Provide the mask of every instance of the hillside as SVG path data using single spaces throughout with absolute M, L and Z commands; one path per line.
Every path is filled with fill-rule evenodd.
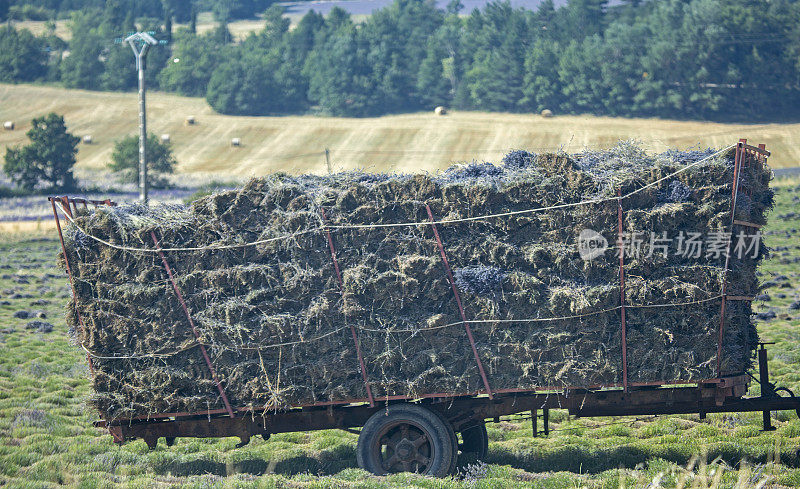
M 636 138 L 654 152 L 673 147 L 705 146 L 722 147 L 744 137 L 767 146 L 773 153 L 770 163 L 776 168 L 794 166 L 800 162 L 800 124 L 771 124 L 751 125 L 584 116 L 559 116 L 547 119 L 534 115 L 470 112 L 456 112 L 440 118 L 431 112 L 358 119 L 308 116 L 262 117 L 238 117 L 217 115 L 202 98 L 190 98 L 151 92 L 148 96 L 148 124 L 152 133 L 169 133 L 181 171 L 197 177 L 240 178 L 277 171 L 298 172 L 326 172 L 324 149 L 330 147 L 333 169 L 364 168 L 373 171 L 434 171 L 448 166 L 451 162 L 479 159 L 495 161 L 508 149 L 523 148 L 536 152 L 561 148 L 571 153 L 586 148 L 608 147 L 620 139 Z M 0 84 L 0 120 L 16 122 L 15 131 L 0 131 L 0 147 L 24 143 L 31 119 L 51 111 L 63 114 L 70 129 L 76 136 L 92 135 L 94 144 L 80 146 L 78 169 L 85 171 L 101 169 L 109 160 L 114 140 L 138 131 L 136 94 L 80 91 L 41 86 Z M 188 114 L 196 117 L 197 125 L 187 126 L 183 122 Z M 243 146 L 236 148 L 230 146 L 231 138 L 240 138 Z

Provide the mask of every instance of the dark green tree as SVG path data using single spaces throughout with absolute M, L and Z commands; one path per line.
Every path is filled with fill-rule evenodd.
M 127 9 L 124 0 L 107 0 L 102 15 L 102 23 L 111 26 L 121 27 L 127 15 L 133 15 L 135 9 Z
M 189 26 L 189 30 L 192 34 L 196 34 L 197 32 L 197 9 L 195 5 L 193 4 L 192 6 Z
M 133 10 L 129 10 L 126 14 L 123 22 L 121 26 L 120 26 L 122 30 L 119 34 L 127 37 L 128 33 L 136 31 L 137 29 L 134 12 Z M 115 27 L 114 24 L 111 24 L 111 28 Z
M 597 62 L 601 53 L 602 40 L 596 35 L 580 41 L 573 41 L 560 52 L 560 58 L 558 64 L 558 73 L 563 103 L 567 104 L 567 111 L 574 113 L 589 113 L 594 114 L 603 113 L 604 99 L 607 95 L 608 88 L 601 75 L 601 64 Z
M 468 50 L 473 56 L 470 67 L 465 74 L 465 87 L 468 92 L 470 105 L 485 110 L 512 111 L 519 110 L 523 96 L 522 92 L 526 49 L 531 45 L 532 31 L 529 24 L 533 20 L 529 13 L 513 9 L 508 1 L 499 1 L 487 4 L 483 11 L 473 13 L 468 20 L 467 25 Z
M 453 0 L 448 6 L 448 13 L 442 25 L 429 40 L 425 56 L 421 63 L 417 77 L 417 88 L 423 103 L 429 106 L 451 105 L 455 99 L 463 77 L 464 65 L 464 57 L 462 44 L 463 28 L 463 23 L 458 14 L 463 7 L 459 0 Z
M 367 43 L 362 42 L 357 28 L 350 20 L 340 23 L 336 30 L 328 34 L 325 42 L 312 52 L 310 62 L 309 99 L 317 103 L 326 111 L 333 115 L 342 116 L 363 116 L 381 113 L 381 109 L 378 107 L 374 77 L 366 57 Z
M 719 72 L 709 70 L 719 61 L 710 59 L 713 49 L 711 42 L 722 33 L 719 24 L 719 4 L 717 0 L 696 0 L 691 6 L 680 0 L 666 0 L 654 4 L 652 13 L 645 18 L 649 41 L 641 58 L 643 77 L 636 94 L 637 108 L 644 113 L 667 117 L 679 115 L 683 117 L 703 117 L 716 110 L 725 97 L 707 84 L 711 81 L 721 81 Z
M 642 57 L 643 51 L 640 46 L 646 45 L 649 34 L 648 30 L 641 24 L 628 25 L 623 22 L 614 23 L 606 29 L 603 43 L 593 45 L 587 49 L 595 49 L 594 53 L 602 59 L 599 77 L 602 82 L 598 84 L 605 87 L 605 92 L 599 95 L 603 103 L 602 113 L 613 115 L 639 115 L 635 100 L 636 95 L 641 85 L 649 75 L 642 70 Z
M 18 30 L 11 26 L 0 26 L 0 81 L 7 82 L 33 81 L 44 76 L 47 70 L 47 53 L 42 39 L 36 37 L 26 29 Z
M 535 16 L 534 27 L 541 31 L 549 31 L 553 30 L 555 26 L 554 21 L 556 20 L 557 14 L 553 0 L 543 0 L 538 7 Z
M 558 70 L 559 44 L 548 39 L 540 39 L 534 45 L 525 59 L 525 72 L 523 82 L 523 93 L 522 106 L 528 110 L 539 112 L 545 109 L 560 111 L 562 107 L 563 98 L 558 77 Z
M 159 44 L 151 48 L 147 56 L 145 73 L 148 87 L 155 89 L 160 89 L 159 81 L 161 72 L 172 60 L 170 44 Z M 146 31 L 155 32 L 155 38 L 161 41 L 166 40 L 166 35 L 161 20 L 157 18 L 147 18 L 142 20 L 142 30 Z M 128 47 L 128 54 L 133 61 L 133 55 Z M 133 79 L 136 80 L 135 70 Z
M 43 186 L 53 190 L 70 190 L 75 188 L 75 182 L 72 169 L 76 162 L 77 146 L 80 139 L 67 132 L 63 117 L 52 112 L 46 116 L 32 119 L 32 127 L 26 134 L 31 141 L 28 145 L 21 147 L 9 147 L 6 152 L 3 170 L 15 184 L 24 189 L 30 191 Z
M 147 139 L 147 145 L 146 150 L 149 185 L 155 188 L 167 186 L 168 182 L 166 175 L 173 173 L 176 162 L 169 144 L 161 142 L 155 134 L 149 133 Z M 130 135 L 116 142 L 111 156 L 112 160 L 108 166 L 110 170 L 118 174 L 122 183 L 139 183 L 139 135 Z
M 368 70 L 360 75 L 371 77 L 375 87 L 374 98 L 369 104 L 382 113 L 414 109 L 422 107 L 422 99 L 417 88 L 417 76 L 421 62 L 425 57 L 429 39 L 433 36 L 444 20 L 443 12 L 435 7 L 433 0 L 395 0 L 391 5 L 375 12 L 359 29 L 357 38 L 366 48 Z
M 233 41 L 233 37 L 228 27 L 227 21 L 223 20 L 218 23 L 216 28 L 211 31 L 211 36 L 217 44 L 223 45 L 231 43 Z
M 182 23 L 190 22 L 194 11 L 196 10 L 196 2 L 193 0 L 162 0 L 163 10 L 171 12 L 172 15 L 175 21 Z
M 349 13 L 340 7 L 334 6 L 329 13 L 326 19 L 327 32 L 334 32 L 343 26 L 352 24 L 352 19 Z
M 165 8 L 164 32 L 165 38 L 168 42 L 172 41 L 173 28 L 173 24 L 172 20 L 173 18 L 173 14 L 171 10 Z
M 288 32 L 285 39 L 286 53 L 284 57 L 288 61 L 296 64 L 301 67 L 305 65 L 308 56 L 313 49 L 315 44 L 315 40 L 318 34 L 325 29 L 325 20 L 323 16 L 317 13 L 312 10 L 302 17 L 300 21 L 295 28 Z
M 174 37 L 171 59 L 159 74 L 159 85 L 162 89 L 172 91 L 188 96 L 205 96 L 207 89 L 208 83 L 217 66 L 231 49 L 224 45 L 219 43 L 217 37 L 212 33 L 196 35 L 186 31 L 178 31 Z
M 215 70 L 208 83 L 206 99 L 213 108 L 221 113 L 243 115 L 260 115 L 272 113 L 282 113 L 298 111 L 306 105 L 305 86 L 300 79 L 300 66 L 286 60 L 283 37 L 289 25 L 278 18 L 259 34 L 252 34 L 244 40 L 235 55 L 227 57 Z
M 580 40 L 586 37 L 594 35 L 602 35 L 606 22 L 606 11 L 608 4 L 608 0 L 568 0 L 565 13 L 568 19 L 567 32 L 571 39 Z
M 99 89 L 104 67 L 101 57 L 108 48 L 110 40 L 97 29 L 96 19 L 102 12 L 96 11 L 73 13 L 71 21 L 72 37 L 70 41 L 69 55 L 61 61 L 61 80 L 67 88 Z

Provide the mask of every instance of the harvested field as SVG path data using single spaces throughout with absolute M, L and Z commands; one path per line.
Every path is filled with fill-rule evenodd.
M 366 397 L 349 326 L 356 328 L 374 395 L 418 396 L 436 392 L 468 393 L 483 389 L 425 207 L 430 206 L 455 276 L 492 389 L 611 385 L 622 381 L 619 262 L 613 249 L 590 260 L 581 259 L 576 240 L 582 230 L 594 230 L 612 244 L 617 238 L 617 189 L 621 189 L 625 232 L 714 235 L 729 226 L 733 152 L 669 152 L 650 156 L 634 145 L 621 144 L 611 150 L 573 155 L 510 153 L 502 165 L 476 164 L 453 167 L 437 175 L 380 175 L 350 172 L 323 177 L 277 175 L 251 181 L 241 189 L 205 197 L 190 206 L 118 207 L 82 215 L 67 230 L 67 257 L 76 275 L 76 296 L 67 319 L 94 358 L 93 405 L 108 417 L 222 408 L 222 403 L 157 253 L 118 248 L 154 249 L 150 232 L 156 232 L 163 248 L 203 248 L 165 254 L 232 404 L 260 409 Z M 693 381 L 716 377 L 717 332 L 725 259 L 718 255 L 681 256 L 673 243 L 666 254 L 642 252 L 626 258 L 628 321 L 628 368 L 630 382 Z M 748 301 L 729 303 L 721 363 L 722 375 L 745 372 L 757 340 Z M 748 167 L 742 176 L 742 197 L 735 218 L 763 225 L 772 203 L 768 169 Z M 728 276 L 730 295 L 754 296 L 757 291 L 756 266 L 764 250 L 734 261 Z M 340 290 L 323 226 L 323 208 L 328 217 L 343 279 Z M 86 234 L 114 244 L 108 247 Z M 87 328 L 81 334 L 78 313 Z
M 551 119 L 535 114 L 521 114 L 451 111 L 443 118 L 430 112 L 369 118 L 343 118 L 308 116 L 249 117 L 217 115 L 202 98 L 183 97 L 154 91 L 148 94 L 148 128 L 155 134 L 169 133 L 179 172 L 178 184 L 187 186 L 187 181 L 203 184 L 214 178 L 225 182 L 263 176 L 278 171 L 327 174 L 324 150 L 330 147 L 331 165 L 336 170 L 363 169 L 370 172 L 439 172 L 459 161 L 482 160 L 495 161 L 512 149 L 523 148 L 540 152 L 561 150 L 572 153 L 590 148 L 611 148 L 621 139 L 638 139 L 650 152 L 662 152 L 669 148 L 722 147 L 743 137 L 766 143 L 773 153 L 769 163 L 773 168 L 796 167 L 800 158 L 800 123 L 743 124 L 649 119 L 557 115 Z M 64 115 L 69 131 L 78 136 L 92 134 L 95 140 L 93 145 L 80 145 L 75 173 L 79 178 L 105 185 L 112 179 L 101 173 L 110 160 L 114 142 L 137 131 L 137 93 L 101 92 L 66 89 L 50 86 L 0 84 L 0 119 L 17 121 L 16 131 L 0 131 L 0 146 L 27 145 L 31 119 L 52 111 Z M 229 143 L 234 136 L 240 138 L 243 146 L 233 149 Z M 191 114 L 198 118 L 195 125 L 185 126 L 185 118 Z

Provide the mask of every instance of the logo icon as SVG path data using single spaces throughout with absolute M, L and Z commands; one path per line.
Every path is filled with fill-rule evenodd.
M 603 255 L 608 248 L 608 241 L 599 233 L 590 229 L 584 229 L 579 233 L 578 240 L 578 251 L 580 256 L 584 261 L 588 261 Z

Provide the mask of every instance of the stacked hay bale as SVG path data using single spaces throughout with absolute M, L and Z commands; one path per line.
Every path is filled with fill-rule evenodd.
M 240 189 L 211 195 L 186 206 L 125 206 L 101 209 L 81 216 L 67 230 L 67 257 L 75 275 L 77 295 L 70 308 L 69 323 L 79 331 L 78 312 L 87 327 L 77 338 L 94 357 L 93 404 L 107 417 L 222 408 L 222 402 L 158 255 L 106 246 L 87 234 L 120 246 L 153 249 L 152 230 L 165 248 L 206 248 L 165 254 L 232 405 L 260 409 L 366 397 L 349 326 L 355 326 L 374 395 L 417 396 L 434 392 L 471 393 L 483 387 L 428 219 L 426 204 L 432 209 L 469 321 L 485 368 L 493 389 L 610 385 L 622 382 L 619 261 L 613 246 L 617 238 L 617 188 L 624 194 L 624 230 L 644 233 L 645 245 L 639 254 L 625 257 L 629 378 L 630 382 L 691 381 L 716 377 L 716 355 L 724 256 L 680 256 L 676 250 L 680 233 L 700 233 L 704 237 L 729 228 L 732 173 L 732 150 L 664 180 L 658 180 L 710 155 L 712 151 L 648 155 L 634 145 L 622 144 L 612 150 L 574 155 L 511 152 L 500 165 L 477 163 L 456 166 L 438 175 L 381 175 L 352 172 L 321 176 L 280 174 L 252 181 Z M 722 359 L 723 375 L 745 371 L 757 341 L 748 301 L 729 302 Z M 737 206 L 737 219 L 763 224 L 772 202 L 768 169 L 748 168 L 741 177 L 746 197 Z M 753 295 L 757 289 L 755 270 L 762 253 L 733 261 L 728 277 L 730 295 Z M 612 248 L 590 260 L 581 259 L 576 238 L 587 228 L 606 238 Z M 343 279 L 340 291 L 323 226 L 322 209 L 327 216 Z M 674 238 L 666 255 L 648 252 L 649 232 Z M 411 226 L 380 226 L 414 222 Z

